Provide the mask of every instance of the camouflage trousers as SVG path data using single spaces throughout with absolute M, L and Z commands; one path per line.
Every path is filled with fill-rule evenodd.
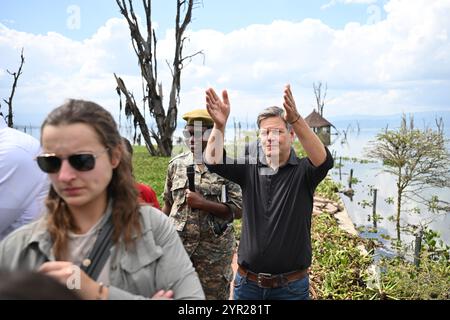
M 235 240 L 233 227 L 230 225 L 221 236 L 216 236 L 212 231 L 202 235 L 199 240 L 194 244 L 186 239 L 183 239 L 185 246 L 198 275 L 207 300 L 228 300 L 230 293 L 230 285 L 233 275 L 232 267 L 231 267 L 233 255 L 235 250 Z

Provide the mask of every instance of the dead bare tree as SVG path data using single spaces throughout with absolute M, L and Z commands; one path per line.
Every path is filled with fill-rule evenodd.
M 138 125 L 147 148 L 151 155 L 171 156 L 173 145 L 172 137 L 177 125 L 177 107 L 179 103 L 179 94 L 181 87 L 181 72 L 186 60 L 190 60 L 195 56 L 204 52 L 200 51 L 188 56 L 183 56 L 183 49 L 186 38 L 184 34 L 192 18 L 192 11 L 199 1 L 191 0 L 177 0 L 177 7 L 175 25 L 175 49 L 173 61 L 171 66 L 167 63 L 171 69 L 172 81 L 167 112 L 164 108 L 163 101 L 162 84 L 158 82 L 158 69 L 156 51 L 157 39 L 152 25 L 151 8 L 151 0 L 142 0 L 146 18 L 146 38 L 142 35 L 134 10 L 132 0 L 128 0 L 128 6 L 125 0 L 116 0 L 121 12 L 129 25 L 132 44 L 138 60 L 144 84 L 144 93 L 142 109 L 145 113 L 146 104 L 151 117 L 155 118 L 156 130 L 145 123 L 145 115 L 138 106 L 132 93 L 127 88 L 123 80 L 115 74 L 117 89 L 120 99 L 120 107 L 122 111 L 122 93 L 125 97 L 125 113 L 128 119 L 133 118 L 135 133 Z M 181 16 L 184 9 L 184 17 Z M 156 143 L 157 149 L 153 143 Z
M 13 127 L 13 100 L 15 93 L 18 81 L 19 78 L 22 73 L 22 68 L 25 61 L 23 53 L 24 49 L 22 47 L 21 54 L 21 62 L 19 68 L 17 72 L 11 72 L 7 70 L 8 74 L 12 75 L 14 79 L 12 87 L 10 96 L 9 96 L 8 100 L 4 99 L 2 100 L 7 104 L 8 108 L 8 113 L 5 119 L 7 122 L 8 127 Z M 3 115 L 0 110 L 0 114 L 3 116 Z M 1 109 L 1 103 L 0 105 L 0 109 Z
M 327 82 L 325 85 L 324 91 L 322 91 L 322 83 L 320 80 L 317 85 L 314 82 L 313 85 L 314 92 L 316 99 L 316 101 L 318 112 L 322 117 L 323 115 L 323 111 L 325 103 L 325 99 L 327 94 Z

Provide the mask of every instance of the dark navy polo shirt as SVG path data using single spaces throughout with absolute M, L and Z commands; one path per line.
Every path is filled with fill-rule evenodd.
M 327 158 L 322 165 L 316 167 L 306 158 L 298 158 L 292 148 L 289 161 L 275 172 L 266 163 L 261 147 L 257 147 L 258 153 L 256 161 L 242 160 L 237 161 L 224 157 L 224 164 L 212 165 L 207 165 L 210 171 L 218 174 L 240 185 L 242 189 L 243 201 L 243 217 L 241 237 L 238 254 L 238 263 L 252 271 L 258 273 L 280 274 L 297 270 L 305 269 L 311 265 L 312 252 L 311 245 L 311 221 L 313 206 L 313 197 L 316 187 L 326 176 L 328 172 L 333 166 L 333 158 L 326 147 Z

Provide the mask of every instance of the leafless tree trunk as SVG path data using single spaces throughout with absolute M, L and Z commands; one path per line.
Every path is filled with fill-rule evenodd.
M 19 78 L 22 73 L 22 68 L 25 61 L 23 53 L 23 49 L 22 47 L 21 54 L 21 62 L 19 68 L 17 72 L 10 72 L 8 69 L 7 72 L 11 75 L 12 75 L 14 79 L 12 87 L 10 96 L 8 100 L 4 99 L 3 100 L 8 106 L 8 114 L 6 117 L 8 127 L 13 127 L 13 100 L 18 81 Z M 1 105 L 0 108 L 1 110 Z
M 190 59 L 203 52 L 201 51 L 189 56 L 183 57 L 183 46 L 186 39 L 183 35 L 192 17 L 192 12 L 197 2 L 193 0 L 177 0 L 177 6 L 175 30 L 175 52 L 171 68 L 172 82 L 167 113 L 163 106 L 162 84 L 158 82 L 158 69 L 156 51 L 157 39 L 152 25 L 151 8 L 151 0 L 142 0 L 146 17 L 146 39 L 142 34 L 134 10 L 132 0 L 128 0 L 128 6 L 125 0 L 116 0 L 122 14 L 126 19 L 130 29 L 131 39 L 141 70 L 141 75 L 145 83 L 142 110 L 145 110 L 147 104 L 150 116 L 154 118 L 156 123 L 156 131 L 152 128 L 148 128 L 145 119 L 132 94 L 127 88 L 122 79 L 115 74 L 118 96 L 124 95 L 126 99 L 125 106 L 125 113 L 128 118 L 133 118 L 135 131 L 138 125 L 150 155 L 157 155 L 170 156 L 173 148 L 172 136 L 177 124 L 177 108 L 179 101 L 179 94 L 181 86 L 180 79 L 185 59 Z M 183 8 L 185 12 L 182 18 L 182 12 Z M 122 110 L 122 100 L 119 106 Z M 156 149 L 153 142 L 157 145 Z
M 316 101 L 318 112 L 322 117 L 323 115 L 323 109 L 325 104 L 325 100 L 327 93 L 327 84 L 325 84 L 325 87 L 323 92 L 322 89 L 322 82 L 318 82 L 318 84 L 313 83 L 314 92 L 316 99 Z

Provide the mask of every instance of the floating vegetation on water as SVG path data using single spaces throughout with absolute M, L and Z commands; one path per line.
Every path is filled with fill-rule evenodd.
M 351 185 L 355 185 L 359 183 L 360 181 L 358 178 L 354 177 L 352 177 L 350 181 Z
M 385 240 L 391 240 L 391 237 L 387 234 L 382 233 L 378 235 L 380 236 L 380 237 Z
M 341 163 L 339 163 L 335 162 L 334 167 L 336 169 L 342 168 L 345 166 Z
M 372 207 L 373 203 L 370 201 L 368 201 L 364 199 L 365 200 L 363 200 L 359 202 L 358 201 L 358 205 L 360 205 L 364 210 L 367 207 Z
M 344 161 L 349 161 L 355 163 L 363 164 L 376 163 L 377 161 L 365 159 L 361 159 L 353 157 L 338 157 Z M 337 158 L 334 159 L 337 160 Z

